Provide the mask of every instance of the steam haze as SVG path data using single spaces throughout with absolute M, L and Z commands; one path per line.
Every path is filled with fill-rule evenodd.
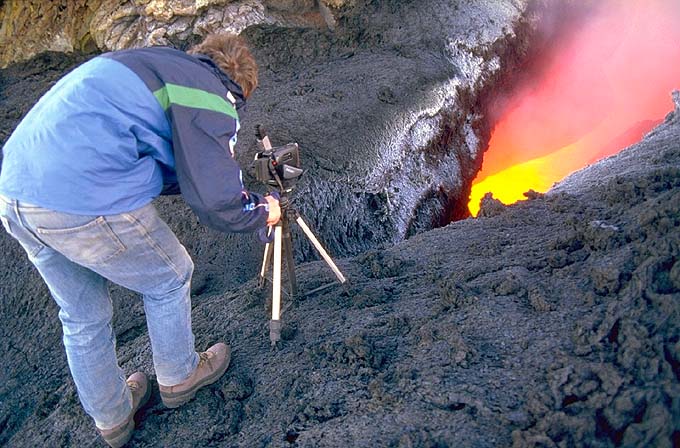
M 548 43 L 547 49 L 538 59 L 537 75 L 523 80 L 490 111 L 497 123 L 471 196 L 470 209 L 475 215 L 480 198 L 488 191 L 507 204 L 523 198 L 522 193 L 530 189 L 545 191 L 568 174 L 636 142 L 657 124 L 672 110 L 671 91 L 680 88 L 680 3 L 676 0 L 641 0 L 625 1 L 605 0 L 578 6 L 572 4 L 568 12 L 548 9 L 542 23 L 542 32 Z

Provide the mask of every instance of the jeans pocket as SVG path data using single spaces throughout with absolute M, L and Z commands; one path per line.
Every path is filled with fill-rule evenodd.
M 124 251 L 125 247 L 110 227 L 103 215 L 82 225 L 68 228 L 54 228 L 36 227 L 36 232 L 44 242 L 74 262 L 85 266 L 102 264 Z

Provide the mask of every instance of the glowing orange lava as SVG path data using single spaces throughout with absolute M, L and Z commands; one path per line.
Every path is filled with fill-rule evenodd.
M 523 193 L 531 189 L 544 192 L 567 175 L 640 140 L 642 136 L 660 122 L 671 109 L 670 91 L 680 88 L 680 0 L 602 0 L 596 9 L 562 42 L 556 45 L 541 78 L 519 87 L 507 98 L 503 111 L 491 111 L 497 116 L 495 128 L 484 156 L 483 166 L 472 188 L 469 206 L 472 215 L 477 216 L 480 198 L 487 192 L 508 205 L 524 198 Z

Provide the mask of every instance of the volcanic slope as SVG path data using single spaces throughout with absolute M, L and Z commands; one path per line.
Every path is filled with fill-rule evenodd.
M 680 446 L 679 402 L 680 344 L 679 318 L 680 114 L 678 109 L 640 144 L 569 178 L 547 195 L 529 194 L 530 200 L 507 208 L 487 198 L 480 219 L 463 221 L 413 237 L 405 242 L 337 261 L 352 283 L 346 291 L 337 286 L 306 298 L 284 299 L 284 339 L 278 352 L 270 349 L 267 334 L 267 291 L 259 291 L 253 281 L 226 289 L 254 273 L 232 262 L 233 252 L 256 260 L 260 257 L 247 243 L 225 253 L 217 235 L 196 224 L 180 198 L 159 200 L 159 209 L 197 261 L 193 290 L 195 330 L 199 349 L 223 339 L 234 347 L 233 365 L 226 376 L 182 409 L 171 411 L 162 407 L 157 392 L 141 414 L 131 446 L 271 446 L 275 447 L 396 446 Z M 56 307 L 17 243 L 0 231 L 0 354 L 0 444 L 8 446 L 104 446 L 77 400 L 64 358 Z M 44 90 L 80 59 L 46 53 L 25 64 L 0 72 L 0 140 L 4 142 L 20 117 Z M 115 328 L 121 365 L 129 373 L 139 368 L 154 376 L 140 298 L 114 287 Z M 325 264 L 317 262 L 299 265 L 299 281 L 302 292 L 334 280 Z M 258 28 L 248 31 L 257 42 L 281 42 L 278 29 Z M 342 236 L 337 220 L 316 231 L 321 235 Z M 312 127 L 302 137 L 312 143 L 328 137 Z M 285 100 L 277 120 L 284 121 L 294 112 Z M 310 91 L 307 80 L 300 79 L 299 99 Z M 265 78 L 264 92 L 273 92 L 274 78 Z M 285 60 L 289 53 L 262 45 Z M 354 96 L 344 94 L 342 100 L 355 106 Z M 399 46 L 399 53 L 414 53 L 414 48 Z M 384 37 L 377 29 L 371 38 L 380 42 Z M 268 110 L 254 107 L 254 119 Z M 304 120 L 294 120 L 299 128 L 309 127 Z
M 193 317 L 198 348 L 222 339 L 233 346 L 233 363 L 226 376 L 179 410 L 164 409 L 155 387 L 151 402 L 141 413 L 131 446 L 146 447 L 270 446 L 277 447 L 397 446 L 402 447 L 468 446 L 677 446 L 680 440 L 680 301 L 680 99 L 676 98 L 676 110 L 638 145 L 572 176 L 547 195 L 529 194 L 529 199 L 508 208 L 487 197 L 481 216 L 414 236 L 405 242 L 336 261 L 352 282 L 347 290 L 336 286 L 306 298 L 285 299 L 283 340 L 278 350 L 271 350 L 267 333 L 267 291 L 259 291 L 254 280 L 225 292 L 207 288 L 195 291 Z M 4 361 L 0 370 L 0 444 L 16 447 L 55 446 L 104 446 L 80 406 L 63 356 L 56 308 L 17 244 L 2 231 L 0 238 L 3 260 L 0 272 L 0 351 Z M 139 298 L 114 290 L 119 360 L 126 373 L 141 369 L 153 378 L 150 349 Z M 298 280 L 303 293 L 334 279 L 323 261 L 299 265 Z M 4 130 L 17 119 L 4 109 Z

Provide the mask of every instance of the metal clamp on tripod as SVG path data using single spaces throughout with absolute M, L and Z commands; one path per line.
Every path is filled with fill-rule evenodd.
M 259 125 L 255 128 L 257 137 L 264 150 L 255 156 L 255 170 L 257 180 L 266 184 L 270 190 L 278 192 L 281 211 L 281 219 L 273 229 L 273 240 L 266 244 L 259 280 L 260 287 L 264 287 L 268 278 L 266 277 L 270 266 L 272 267 L 272 318 L 270 322 L 270 339 L 273 347 L 281 338 L 281 298 L 282 264 L 285 260 L 288 281 L 290 286 L 290 297 L 297 295 L 297 290 L 291 229 L 291 222 L 296 222 L 334 273 L 340 283 L 345 284 L 347 280 L 323 247 L 297 211 L 292 207 L 289 194 L 293 189 L 297 180 L 304 172 L 300 167 L 299 148 L 297 143 L 290 143 L 282 147 L 273 148 L 263 126 Z M 325 285 L 310 292 L 316 292 L 329 286 Z

